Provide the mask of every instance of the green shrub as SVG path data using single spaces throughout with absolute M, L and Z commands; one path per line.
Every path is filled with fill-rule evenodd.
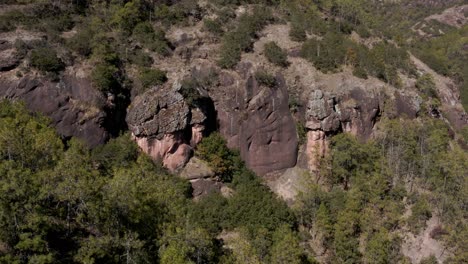
M 274 42 L 273 41 L 266 44 L 265 44 L 264 48 L 264 52 L 266 57 L 270 62 L 282 67 L 284 67 L 288 66 L 287 55 L 285 51 Z
M 232 68 L 240 61 L 242 52 L 250 50 L 256 32 L 265 26 L 272 18 L 270 11 L 266 9 L 255 8 L 252 15 L 246 14 L 242 15 L 239 19 L 239 23 L 236 29 L 230 32 L 224 36 L 220 54 L 220 60 L 218 61 L 218 65 L 223 68 Z
M 200 83 L 194 78 L 187 78 L 182 81 L 182 86 L 179 92 L 181 93 L 185 100 L 188 105 L 192 106 L 196 104 L 198 100 L 200 100 L 202 97 L 199 92 L 198 89 L 200 85 Z
M 188 18 L 192 16 L 198 19 L 201 17 L 201 11 L 198 5 L 197 1 L 189 0 L 181 0 L 174 4 L 170 5 L 165 4 L 161 4 L 157 5 L 155 12 L 156 19 L 162 22 L 163 26 L 169 26 L 177 24 L 188 23 Z
M 139 77 L 142 84 L 143 88 L 148 88 L 152 86 L 160 85 L 167 81 L 166 72 L 162 71 L 158 69 L 153 69 L 145 68 L 140 71 L 140 75 Z
M 31 65 L 41 71 L 48 72 L 57 72 L 63 69 L 64 66 L 62 62 L 57 56 L 56 52 L 53 49 L 45 47 L 43 48 L 38 48 L 32 51 L 31 56 Z
M 133 64 L 143 67 L 150 67 L 153 63 L 154 62 L 152 58 L 149 54 L 144 51 L 140 49 L 136 49 L 128 55 L 128 61 Z
M 202 159 L 208 162 L 217 176 L 221 177 L 222 180 L 226 182 L 232 181 L 233 171 L 235 163 L 233 159 L 233 153 L 229 149 L 226 144 L 226 142 L 219 133 L 212 133 L 211 135 L 203 139 L 201 143 L 197 147 L 196 155 Z
M 133 31 L 133 37 L 143 45 L 151 50 L 156 52 L 164 56 L 170 54 L 171 48 L 170 50 L 170 45 L 165 36 L 165 32 L 161 29 L 155 30 L 150 23 L 146 22 L 142 22 L 137 25 L 136 26 Z
M 143 14 L 141 11 L 140 1 L 129 1 L 122 7 L 116 10 L 111 20 L 111 24 L 116 25 L 123 31 L 130 33 L 136 25 L 144 19 Z
M 101 63 L 97 64 L 93 71 L 91 75 L 92 80 L 95 86 L 100 90 L 104 92 L 106 92 L 111 91 L 115 89 L 119 86 L 118 77 L 118 69 L 116 66 L 106 63 Z
M 303 123 L 301 122 L 297 122 L 296 124 L 296 128 L 298 136 L 298 141 L 299 145 L 301 145 L 305 143 L 307 138 L 307 129 Z
M 438 264 L 439 262 L 435 256 L 433 255 L 431 255 L 422 259 L 421 260 L 419 263 L 420 264 Z
M 411 230 L 413 233 L 417 233 L 423 228 L 426 226 L 426 221 L 430 219 L 432 216 L 432 214 L 429 203 L 425 197 L 419 197 L 415 204 L 414 204 L 412 208 L 412 212 L 411 216 L 407 220 Z
M 16 50 L 16 56 L 18 56 L 20 58 L 24 58 L 27 54 L 29 49 L 27 44 L 22 40 L 21 39 L 17 39 L 14 44 L 14 46 Z
M 436 86 L 435 85 L 432 75 L 428 74 L 423 74 L 417 79 L 416 84 L 415 83 L 417 89 L 425 95 L 429 97 L 432 97 L 437 98 Z
M 367 73 L 365 69 L 359 66 L 358 66 L 353 69 L 353 75 L 359 78 L 365 79 L 369 78 L 368 77 Z
M 78 32 L 71 38 L 67 41 L 67 46 L 71 49 L 79 54 L 79 55 L 87 57 L 88 56 L 92 53 L 92 49 L 91 44 L 93 37 L 93 33 L 92 31 L 87 29 L 83 29 Z
M 26 17 L 21 11 L 17 10 L 13 10 L 11 11 L 3 13 L 5 14 L 0 15 L 0 32 L 6 32 L 14 30 L 18 24 L 20 24 L 26 20 L 27 19 Z
M 205 19 L 204 22 L 204 29 L 215 36 L 221 36 L 224 32 L 221 22 L 217 19 L 215 20 L 209 19 Z
M 340 34 L 329 32 L 324 37 L 322 41 L 314 39 L 310 39 L 305 42 L 302 46 L 301 51 L 301 56 L 306 59 L 313 63 L 315 67 L 323 72 L 332 72 L 337 70 L 345 61 L 346 55 L 346 51 L 345 44 L 346 40 Z
M 295 23 L 291 23 L 290 29 L 289 31 L 289 35 L 292 41 L 302 42 L 306 40 L 307 38 L 306 30 L 305 30 L 303 25 L 301 24 Z
M 236 18 L 236 14 L 234 9 L 229 7 L 225 7 L 223 8 L 217 12 L 217 19 L 221 24 L 226 25 L 233 19 Z
M 255 78 L 259 84 L 264 86 L 271 87 L 275 87 L 277 83 L 276 82 L 276 78 L 272 75 L 271 75 L 266 72 L 262 70 L 260 70 L 255 73 Z

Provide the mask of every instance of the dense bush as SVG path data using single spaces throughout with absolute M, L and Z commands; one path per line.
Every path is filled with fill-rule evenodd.
M 251 48 L 252 42 L 256 32 L 263 28 L 272 18 L 268 9 L 255 8 L 252 15 L 248 14 L 245 14 L 240 17 L 238 25 L 236 29 L 227 33 L 223 38 L 223 40 L 220 52 L 220 59 L 217 64 L 223 68 L 231 68 L 235 66 L 241 58 L 242 52 L 247 51 Z
M 426 225 L 426 221 L 430 219 L 432 216 L 431 210 L 429 205 L 428 202 L 425 197 L 420 197 L 413 206 L 412 208 L 412 212 L 411 216 L 407 220 L 411 230 L 413 233 L 418 234 Z
M 138 66 L 143 67 L 150 67 L 153 63 L 154 61 L 152 57 L 146 52 L 140 49 L 136 49 L 128 54 L 127 53 L 128 58 L 127 58 L 129 62 Z
M 431 97 L 437 98 L 436 86 L 435 85 L 432 75 L 428 74 L 423 74 L 417 79 L 416 84 L 416 88 L 426 96 Z
M 214 20 L 210 19 L 205 19 L 204 22 L 204 29 L 215 36 L 220 37 L 224 32 L 221 22 L 217 19 Z
M 274 42 L 270 42 L 264 45 L 264 53 L 266 57 L 270 62 L 282 67 L 284 67 L 288 66 L 287 55 L 287 53 L 280 47 Z
M 92 46 L 93 32 L 88 29 L 84 29 L 79 31 L 74 36 L 67 41 L 67 46 L 71 49 L 79 54 L 79 55 L 87 57 L 87 56 L 91 55 L 92 50 Z
M 257 70 L 255 74 L 255 78 L 259 84 L 264 86 L 271 87 L 271 88 L 276 86 L 276 78 L 272 75 L 263 70 Z
M 232 151 L 226 147 L 226 142 L 219 133 L 212 133 L 211 135 L 203 139 L 201 143 L 197 146 L 197 150 L 196 155 L 209 163 L 216 175 L 220 177 L 224 182 L 231 182 L 235 168 L 236 162 L 236 158 Z
M 95 86 L 100 90 L 104 92 L 109 92 L 114 90 L 119 87 L 118 75 L 118 71 L 119 71 L 117 67 L 111 64 L 105 63 L 100 63 L 96 65 L 91 74 L 91 78 Z
M 306 59 L 313 63 L 315 67 L 324 72 L 336 71 L 345 61 L 346 52 L 344 44 L 345 40 L 341 35 L 334 33 L 327 33 L 324 37 L 322 41 L 314 39 L 310 39 L 305 42 L 304 43 L 301 50 L 301 56 Z
M 139 77 L 142 84 L 143 88 L 148 88 L 153 86 L 160 85 L 167 81 L 166 73 L 165 72 L 158 69 L 153 69 L 145 68 L 141 70 L 140 69 L 140 73 Z
M 146 22 L 142 22 L 135 26 L 133 30 L 133 37 L 143 45 L 151 50 L 156 52 L 162 55 L 169 55 L 171 51 L 170 44 L 167 40 L 165 36 L 165 32 L 161 29 L 155 30 L 150 23 Z
M 31 65 L 41 71 L 48 72 L 57 72 L 63 69 L 64 66 L 61 60 L 57 56 L 57 54 L 52 48 L 46 47 L 42 48 L 40 48 L 34 49 L 31 53 Z
M 16 10 L 12 10 L 14 11 L 6 12 L 0 15 L 0 32 L 6 32 L 11 31 L 15 29 L 17 25 L 25 21 L 26 20 L 26 16 L 21 12 Z
M 198 5 L 197 1 L 187 0 L 183 0 L 168 6 L 169 2 L 165 4 L 160 4 L 156 6 L 155 13 L 155 17 L 162 22 L 163 25 L 168 26 L 178 24 L 182 24 L 187 23 L 189 18 L 192 17 L 196 20 L 200 20 L 202 16 L 202 11 Z

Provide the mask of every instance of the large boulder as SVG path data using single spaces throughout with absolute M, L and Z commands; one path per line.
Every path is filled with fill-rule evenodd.
M 192 156 L 193 152 L 193 147 L 202 139 L 205 128 L 204 124 L 206 117 L 202 110 L 189 106 L 180 92 L 181 85 L 178 81 L 173 84 L 167 84 L 163 86 L 154 87 L 146 92 L 136 97 L 129 108 L 126 119 L 129 128 L 135 140 L 142 150 L 153 158 L 155 161 L 162 162 L 164 166 L 173 172 L 182 169 Z

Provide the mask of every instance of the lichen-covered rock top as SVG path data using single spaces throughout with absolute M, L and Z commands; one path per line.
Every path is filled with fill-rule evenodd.
M 153 137 L 158 139 L 162 139 L 164 135 L 178 131 L 184 130 L 190 122 L 191 111 L 188 105 L 184 100 L 183 96 L 177 91 L 177 85 L 171 86 L 168 85 L 155 87 L 141 95 L 136 97 L 129 108 L 126 120 L 130 129 L 136 137 Z

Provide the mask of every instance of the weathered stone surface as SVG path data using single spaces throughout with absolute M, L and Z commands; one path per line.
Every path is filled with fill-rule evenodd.
M 12 79 L 4 76 L 0 76 L 0 97 L 15 100 L 20 100 L 24 101 L 28 109 L 42 113 L 51 118 L 53 124 L 59 133 L 65 137 L 77 137 L 84 140 L 91 147 L 104 143 L 107 139 L 109 134 L 104 127 L 104 122 L 108 117 L 104 109 L 106 100 L 102 95 L 93 88 L 89 80 L 71 75 L 66 74 L 59 83 L 51 82 L 43 78 L 30 76 L 19 79 Z
M 194 180 L 190 181 L 193 190 L 192 195 L 193 196 L 195 200 L 197 200 L 204 196 L 214 192 L 221 192 L 221 190 L 224 185 L 220 182 L 208 179 L 196 179 L 198 180 Z
M 126 120 L 129 127 L 133 134 L 137 137 L 149 137 L 156 138 L 160 140 L 165 136 L 163 135 L 179 131 L 184 130 L 190 122 L 190 110 L 182 95 L 173 87 L 169 86 L 165 86 L 163 87 L 155 87 L 141 95 L 136 97 L 129 108 Z
M 327 134 L 335 134 L 339 132 L 348 132 L 362 139 L 366 139 L 370 137 L 373 128 L 380 110 L 380 103 L 379 98 L 371 93 L 366 93 L 359 88 L 355 88 L 345 93 L 337 96 L 317 90 L 310 91 L 309 98 L 305 115 L 307 132 L 307 139 L 305 151 L 305 155 L 307 162 L 307 168 L 313 172 L 318 171 L 320 159 L 324 157 L 328 150 Z
M 293 202 L 301 191 L 305 191 L 307 185 L 306 184 L 310 179 L 310 173 L 305 169 L 300 168 L 296 166 L 297 167 L 290 168 L 281 173 L 278 178 L 272 181 L 267 181 L 268 186 L 270 187 L 272 191 L 282 198 L 287 202 Z
M 343 131 L 349 132 L 362 139 L 368 139 L 371 135 L 373 127 L 380 112 L 380 101 L 378 96 L 358 88 L 355 88 L 347 95 L 342 98 L 338 104 L 340 119 L 342 125 Z
M 453 106 L 451 107 L 445 106 L 447 107 L 443 107 L 443 111 L 444 115 L 456 131 L 461 131 L 463 128 L 468 126 L 468 115 L 464 110 L 462 107 Z
M 418 97 L 419 98 L 414 98 L 409 96 L 405 96 L 405 95 L 398 92 L 396 92 L 395 95 L 395 106 L 396 114 L 399 116 L 405 116 L 409 118 L 416 118 L 421 108 L 422 98 Z
M 228 87 L 218 87 L 225 93 L 217 92 L 214 99 L 218 115 L 220 133 L 227 139 L 229 147 L 239 149 L 241 156 L 248 166 L 260 176 L 272 171 L 293 167 L 296 163 L 297 155 L 297 137 L 295 124 L 290 113 L 288 103 L 288 95 L 283 76 L 277 76 L 277 86 L 273 88 L 260 86 L 251 74 L 244 82 L 239 81 Z M 246 72 L 249 68 L 245 66 L 241 69 Z M 223 78 L 227 75 L 222 74 Z
M 329 147 L 328 141 L 327 141 L 325 131 L 315 130 L 317 131 L 308 131 L 307 135 L 306 150 L 306 154 L 308 162 L 308 166 L 309 170 L 315 172 L 319 170 L 319 165 L 320 159 L 324 158 L 328 151 Z
M 205 126 L 201 124 L 194 124 L 191 128 L 191 137 L 190 144 L 193 148 L 194 147 L 200 143 L 202 141 L 205 129 Z
M 134 139 L 140 148 L 151 157 L 155 160 L 163 163 L 163 165 L 171 171 L 175 171 L 183 167 L 187 163 L 190 158 L 192 154 L 192 148 L 185 143 L 185 137 L 182 132 L 175 132 L 173 133 L 169 133 L 164 135 L 161 139 L 144 137 L 137 137 L 133 134 Z
M 192 180 L 193 179 L 197 179 L 210 178 L 215 176 L 215 174 L 213 171 L 206 162 L 196 157 L 194 157 L 190 159 L 190 160 L 186 165 L 179 175 L 183 178 L 186 179 Z
M 15 49 L 7 49 L 5 50 L 1 50 L 0 53 L 0 72 L 2 71 L 6 71 L 11 70 L 15 68 L 19 65 L 20 61 L 20 57 L 17 54 Z
M 365 92 L 359 88 L 355 88 L 344 94 L 337 96 L 331 94 L 325 93 L 320 90 L 314 90 L 310 93 L 306 113 L 306 129 L 314 131 L 322 131 L 328 133 L 335 133 L 341 131 L 346 131 L 365 139 L 369 137 L 380 110 L 380 102 L 377 96 Z

